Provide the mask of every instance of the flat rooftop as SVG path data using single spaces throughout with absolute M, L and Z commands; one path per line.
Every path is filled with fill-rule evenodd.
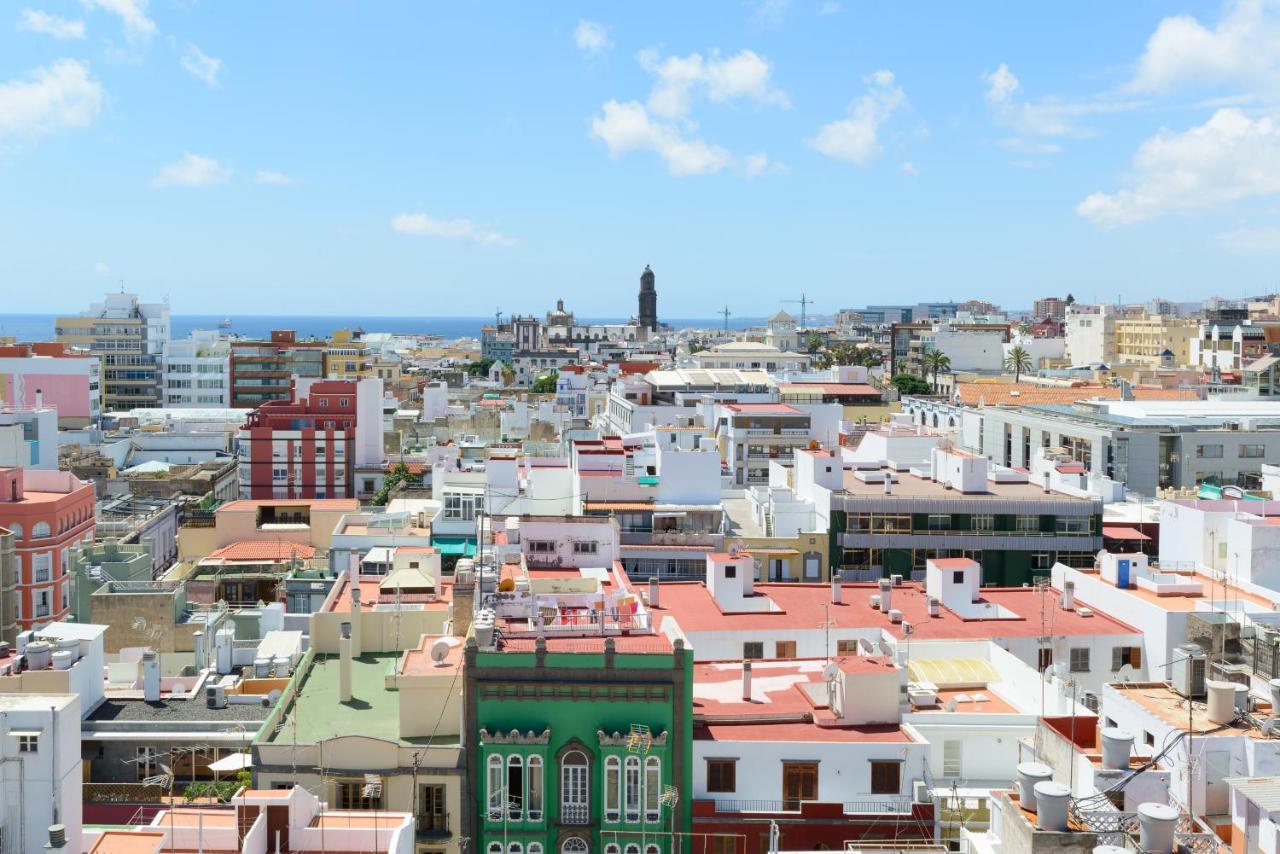
M 1114 683 L 1109 686 L 1125 699 L 1136 704 L 1172 728 L 1181 731 L 1188 730 L 1188 701 L 1166 683 L 1150 682 L 1146 683 Z M 1239 721 L 1224 726 L 1213 723 L 1207 718 L 1207 708 L 1203 702 L 1193 702 L 1190 717 L 1192 735 L 1246 736 L 1258 739 L 1269 739 L 1268 735 L 1258 728 Z M 1264 719 L 1268 716 L 1259 712 L 1256 717 Z
M 394 671 L 399 657 L 397 653 L 369 653 L 352 658 L 352 703 L 346 704 L 339 701 L 339 661 L 337 656 L 316 656 L 300 683 L 287 715 L 285 726 L 270 736 L 270 741 L 277 743 L 293 741 L 295 735 L 299 743 L 313 743 L 338 736 L 359 734 L 393 741 L 400 741 L 399 706 L 397 694 L 386 687 L 386 676 Z
M 1028 482 L 1019 483 L 997 482 L 987 479 L 983 481 L 984 492 L 967 493 L 948 488 L 942 483 L 907 472 L 892 472 L 894 479 L 891 484 L 891 494 L 885 495 L 883 482 L 867 482 L 856 478 L 856 470 L 845 470 L 843 477 L 843 492 L 852 497 L 872 497 L 889 501 L 898 498 L 922 498 L 963 500 L 1008 499 L 1065 502 L 1076 502 L 1082 507 L 1092 507 L 1094 499 L 1074 496 L 1055 491 L 1045 492 L 1042 486 Z M 881 469 L 887 474 L 890 469 Z
M 1136 586 L 1124 589 L 1126 594 L 1170 612 L 1195 612 L 1209 613 L 1203 606 L 1207 604 L 1215 611 L 1220 607 L 1230 611 L 1235 610 L 1243 603 L 1268 611 L 1276 610 L 1272 600 L 1225 582 L 1215 581 L 1212 577 L 1185 570 L 1167 570 L 1153 564 L 1153 572 L 1200 584 L 1202 592 L 1161 594 Z M 1114 583 L 1102 577 L 1099 568 L 1079 570 L 1082 574 L 1092 576 L 1101 583 L 1114 587 Z M 1280 603 L 1280 594 L 1276 594 L 1274 602 Z
M 754 596 L 770 598 L 778 610 L 725 613 L 702 582 L 662 582 L 659 607 L 650 607 L 658 621 L 673 616 L 685 632 L 746 632 L 785 629 L 800 631 L 815 630 L 829 618 L 834 629 L 881 629 L 902 640 L 902 625 L 891 622 L 887 614 L 871 607 L 870 597 L 879 593 L 878 583 L 843 583 L 841 604 L 831 603 L 831 587 L 827 584 L 776 583 L 754 584 Z M 893 588 L 892 608 L 901 612 L 904 620 L 913 626 L 913 639 L 984 639 L 1006 637 L 1038 637 L 1042 631 L 1039 617 L 1041 604 L 1040 593 L 1032 587 L 980 588 L 980 602 L 987 602 L 1017 617 L 965 618 L 943 605 L 938 616 L 929 616 L 923 584 L 908 582 Z M 1078 596 L 1076 611 L 1055 610 L 1054 634 L 1072 636 L 1138 634 L 1138 630 L 1099 611 L 1086 618 L 1079 609 L 1089 605 Z M 1049 588 L 1047 601 L 1056 602 L 1060 593 Z

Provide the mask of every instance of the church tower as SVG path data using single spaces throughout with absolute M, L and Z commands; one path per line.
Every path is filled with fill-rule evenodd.
M 657 314 L 657 296 L 655 288 L 655 275 L 647 264 L 640 278 L 640 290 L 638 300 L 638 322 L 640 326 L 651 331 L 656 331 L 658 325 Z

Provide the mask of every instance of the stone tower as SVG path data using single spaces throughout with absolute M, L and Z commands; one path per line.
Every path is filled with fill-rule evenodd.
M 640 278 L 641 285 L 638 300 L 638 322 L 640 326 L 652 331 L 656 331 L 658 325 L 657 314 L 657 296 L 655 288 L 655 275 L 647 264 Z

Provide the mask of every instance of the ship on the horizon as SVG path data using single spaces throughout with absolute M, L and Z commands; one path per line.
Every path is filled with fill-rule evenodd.
M 218 325 L 220 329 L 229 329 L 232 325 L 232 320 L 228 317 L 224 317 L 219 323 Z

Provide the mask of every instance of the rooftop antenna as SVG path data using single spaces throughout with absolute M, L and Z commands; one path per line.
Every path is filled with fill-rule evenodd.
M 806 311 L 808 306 L 814 304 L 813 300 L 808 299 L 806 294 L 802 293 L 801 298 L 797 300 L 784 300 L 783 302 L 788 303 L 799 304 L 801 308 L 801 315 L 800 328 L 807 328 L 807 316 Z

